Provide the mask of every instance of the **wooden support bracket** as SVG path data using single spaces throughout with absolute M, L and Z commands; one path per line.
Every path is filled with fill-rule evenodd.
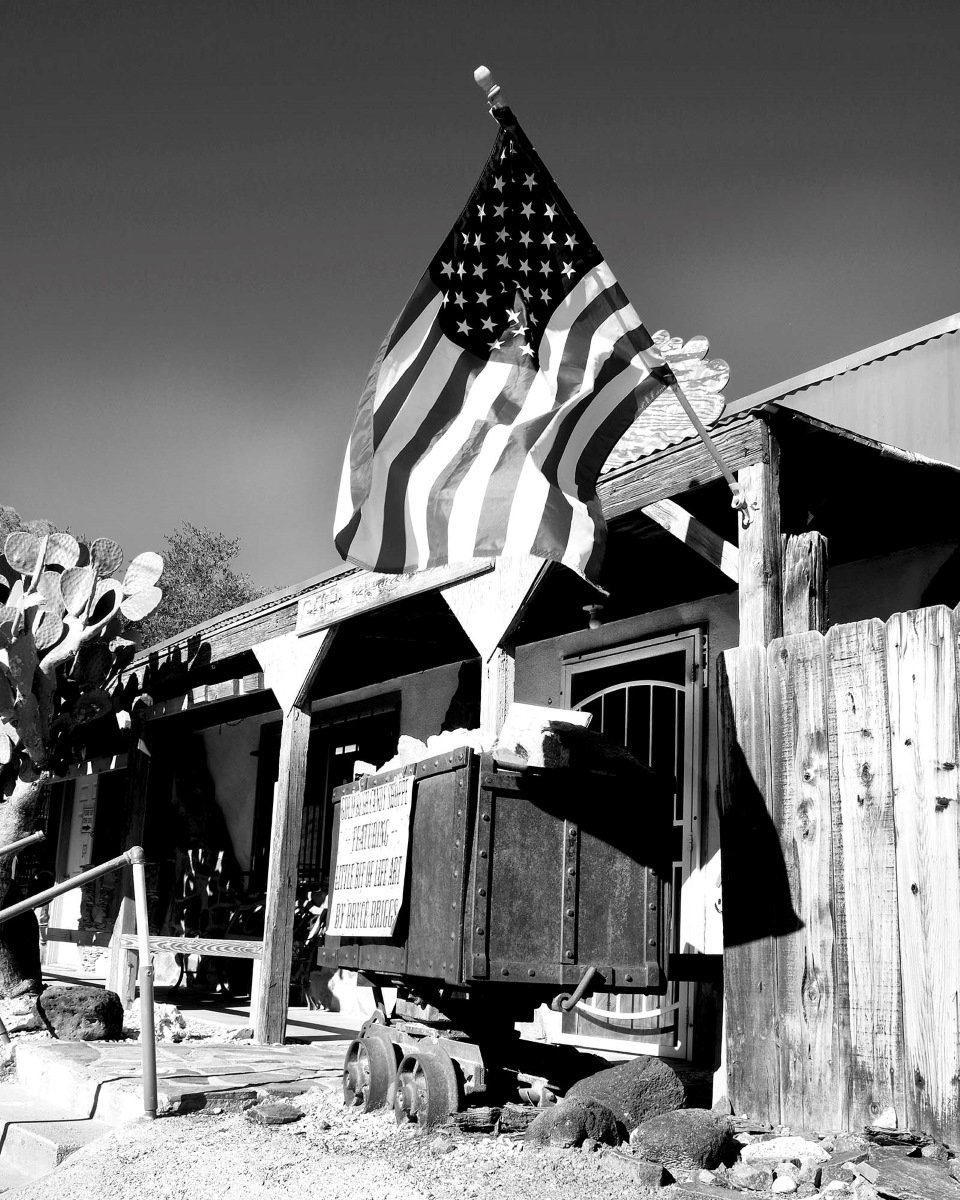
M 738 548 L 723 538 L 694 517 L 674 501 L 665 499 L 646 506 L 641 511 L 653 521 L 708 561 L 735 582 L 739 581 Z

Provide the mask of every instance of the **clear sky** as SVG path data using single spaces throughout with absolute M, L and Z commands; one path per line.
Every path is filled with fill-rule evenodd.
M 432 3 L 409 0 L 0 0 L 0 503 L 123 543 L 129 554 L 156 547 L 183 518 L 242 537 L 242 567 L 265 587 L 294 583 L 336 563 L 330 528 L 341 460 L 363 382 L 383 336 L 469 194 L 496 132 L 471 72 L 485 62 L 651 331 L 704 335 L 732 367 L 729 400 L 960 310 L 960 172 L 958 158 L 960 4 L 718 0 Z

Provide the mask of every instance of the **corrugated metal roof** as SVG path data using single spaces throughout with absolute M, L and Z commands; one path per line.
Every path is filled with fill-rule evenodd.
M 741 411 L 773 401 L 777 401 L 808 388 L 904 352 L 915 350 L 933 341 L 960 331 L 960 313 L 946 318 L 875 345 L 734 401 L 728 407 L 727 412 Z

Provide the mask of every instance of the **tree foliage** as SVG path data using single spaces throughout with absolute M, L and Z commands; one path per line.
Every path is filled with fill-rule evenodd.
M 184 520 L 165 540 L 164 599 L 156 611 L 140 628 L 141 645 L 148 646 L 175 636 L 190 628 L 255 599 L 263 594 L 248 575 L 236 570 L 232 565 L 240 551 L 240 540 Z

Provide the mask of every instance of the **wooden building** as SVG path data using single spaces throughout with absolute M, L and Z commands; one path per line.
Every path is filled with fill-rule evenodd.
M 127 767 L 105 788 L 123 844 L 144 840 L 154 873 L 157 946 L 175 947 L 175 913 L 235 951 L 237 936 L 221 919 L 244 893 L 265 892 L 267 935 L 244 949 L 254 961 L 253 1023 L 260 1040 L 282 1039 L 288 999 L 294 907 L 298 882 L 325 886 L 330 854 L 330 794 L 360 759 L 380 764 L 391 756 L 401 733 L 423 739 L 448 727 L 498 728 L 511 701 L 591 709 L 595 726 L 674 778 L 672 871 L 665 887 L 666 989 L 656 997 L 589 997 L 573 1014 L 541 1013 L 543 1036 L 616 1053 L 656 1053 L 711 1066 L 739 1112 L 815 1125 L 869 1119 L 958 1135 L 956 1008 L 921 1021 L 918 976 L 940 949 L 955 961 L 938 975 L 944 1006 L 958 974 L 957 793 L 956 603 L 960 600 L 960 468 L 883 437 L 922 401 L 932 430 L 952 430 L 960 323 L 955 317 L 755 397 L 713 426 L 714 441 L 748 495 L 749 525 L 741 525 L 712 457 L 693 436 L 653 451 L 629 434 L 609 462 L 598 489 L 611 528 L 601 596 L 568 570 L 536 561 L 482 561 L 396 578 L 344 567 L 264 598 L 142 653 L 130 671 L 153 702 L 137 728 Z M 132 904 L 121 899 L 111 943 L 111 983 L 130 993 Z M 172 908 L 173 861 L 194 876 L 193 891 Z M 896 812 L 895 803 L 937 813 L 935 829 Z M 843 707 L 860 688 L 876 729 Z M 935 831 L 940 878 L 930 877 L 922 856 Z M 890 730 L 914 747 L 911 763 L 898 765 Z M 914 917 L 907 910 L 915 885 L 929 907 Z M 903 846 L 915 846 L 908 870 L 893 837 L 894 820 Z M 943 433 L 944 452 L 960 464 L 960 443 Z M 100 855 L 100 812 L 96 814 L 93 857 Z

